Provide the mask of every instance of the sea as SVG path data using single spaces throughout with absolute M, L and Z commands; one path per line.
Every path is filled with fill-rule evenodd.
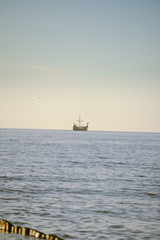
M 160 133 L 115 132 L 95 131 L 79 132 L 67 130 L 40 130 L 18 129 L 0 129 L 0 218 L 5 219 L 11 222 L 15 225 L 23 226 L 32 228 L 48 234 L 55 234 L 64 239 L 69 240 L 77 239 L 82 240 L 103 240 L 107 239 L 112 240 L 119 240 L 160 239 Z M 0 233 L 0 239 L 5 240 L 18 240 L 22 239 L 31 240 L 35 238 L 18 235 Z

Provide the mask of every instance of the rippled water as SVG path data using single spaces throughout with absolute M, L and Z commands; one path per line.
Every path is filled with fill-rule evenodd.
M 0 217 L 6 219 L 16 225 L 26 226 L 31 227 L 49 234 L 54 233 L 65 239 L 87 239 L 91 240 L 102 239 L 139 239 L 160 239 L 160 133 L 95 132 L 90 131 L 86 132 L 59 131 L 53 130 L 28 130 L 0 129 Z M 13 240 L 22 239 L 33 239 L 31 238 L 8 234 L 0 234 L 0 239 L 9 239 Z

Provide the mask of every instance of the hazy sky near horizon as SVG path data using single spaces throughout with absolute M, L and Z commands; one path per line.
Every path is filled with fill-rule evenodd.
M 89 120 L 89 130 L 119 131 L 146 131 L 160 132 L 160 0 L 154 0 L 76 0 L 29 0 L 25 1 L 17 0 L 0 0 L 0 27 L 1 31 L 0 44 L 1 48 L 0 57 L 0 128 L 25 128 L 60 129 L 72 129 L 72 124 L 81 116 L 85 123 Z

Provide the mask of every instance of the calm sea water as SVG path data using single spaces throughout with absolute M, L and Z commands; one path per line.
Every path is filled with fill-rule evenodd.
M 82 132 L 47 130 L 36 130 L 0 129 L 0 218 L 6 219 L 16 225 L 26 226 L 31 227 L 46 233 L 54 233 L 65 239 L 86 239 L 90 240 L 105 239 L 109 239 L 113 240 L 120 239 L 160 239 L 160 133 L 137 133 L 115 132 L 93 132 L 95 131 Z M 28 237 L 23 237 L 19 235 L 0 234 L 0 239 L 33 239 Z

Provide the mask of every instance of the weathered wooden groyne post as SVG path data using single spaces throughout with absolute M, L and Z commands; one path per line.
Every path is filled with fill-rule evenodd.
M 24 236 L 30 236 L 36 238 L 50 240 L 63 240 L 63 239 L 53 234 L 46 234 L 44 233 L 31 228 L 18 226 L 13 225 L 12 223 L 6 220 L 2 219 L 0 221 L 0 233 L 5 233 L 20 234 Z

